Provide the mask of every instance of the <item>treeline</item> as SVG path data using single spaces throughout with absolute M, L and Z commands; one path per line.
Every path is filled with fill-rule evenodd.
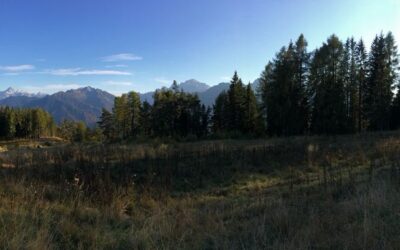
M 159 137 L 172 136 L 185 137 L 191 135 L 198 137 L 204 137 L 211 134 L 224 136 L 241 135 L 259 135 L 266 134 L 280 136 L 311 134 L 335 134 L 394 129 L 400 128 L 400 95 L 398 78 L 399 58 L 393 34 L 389 32 L 385 35 L 381 34 L 376 36 L 368 53 L 363 40 L 356 41 L 352 37 L 343 42 L 333 34 L 320 48 L 308 53 L 306 38 L 301 34 L 295 43 L 291 42 L 277 53 L 274 59 L 268 63 L 261 75 L 259 89 L 253 90 L 249 84 L 245 85 L 235 71 L 228 90 L 221 93 L 217 98 L 212 110 L 201 104 L 197 96 L 179 91 L 175 81 L 171 89 L 161 89 L 154 94 L 154 104 L 142 103 L 137 93 L 131 92 L 116 98 L 113 112 L 103 111 L 99 124 L 107 139 L 123 139 L 141 136 Z
M 395 97 L 394 90 L 398 88 L 398 75 L 399 65 L 397 49 L 393 36 L 390 32 L 386 35 L 381 34 L 376 36 L 368 54 L 362 40 L 356 41 L 352 38 L 347 39 L 343 44 L 336 35 L 332 35 L 322 46 L 311 53 L 307 53 L 307 42 L 302 34 L 295 43 L 291 43 L 279 51 L 273 61 L 268 64 L 262 74 L 260 87 L 261 105 L 267 126 L 267 133 L 274 135 L 296 135 L 308 133 L 315 134 L 333 134 L 394 129 L 399 127 L 400 108 L 399 91 Z
M 38 108 L 30 109 L 19 109 L 7 107 L 0 107 L 0 138 L 4 139 L 25 138 L 36 138 L 55 135 L 56 131 L 56 126 L 51 115 L 43 110 Z
M 52 137 L 56 136 L 72 142 L 99 141 L 103 138 L 100 128 L 88 128 L 84 122 L 65 120 L 58 125 L 54 122 L 53 117 L 47 112 L 39 108 L 28 109 L 30 108 L 22 108 L 0 107 L 0 140 L 25 139 L 36 139 L 44 137 Z
M 164 88 L 155 92 L 154 97 L 154 104 L 151 105 L 147 102 L 142 103 L 137 92 L 131 92 L 115 98 L 114 105 L 112 112 L 103 109 L 99 122 L 99 126 L 102 130 L 105 137 L 109 140 L 114 140 L 141 137 L 186 137 L 190 136 L 203 137 L 208 135 L 209 131 L 208 127 L 211 110 L 200 103 L 199 98 L 195 95 L 184 92 L 178 89 L 178 85 L 175 81 L 171 89 Z

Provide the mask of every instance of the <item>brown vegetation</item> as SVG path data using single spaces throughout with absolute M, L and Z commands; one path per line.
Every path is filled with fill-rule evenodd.
M 2 168 L 0 172 L 0 229 L 0 246 L 13 249 L 217 249 L 393 249 L 400 248 L 399 177 L 400 138 L 398 133 L 384 133 L 353 136 L 327 137 L 295 137 L 291 138 L 249 141 L 226 140 L 190 143 L 164 144 L 156 142 L 146 144 L 112 145 L 86 144 L 65 145 L 54 142 L 33 148 L 10 147 L 8 151 L 0 153 L 0 164 L 13 164 L 15 168 Z

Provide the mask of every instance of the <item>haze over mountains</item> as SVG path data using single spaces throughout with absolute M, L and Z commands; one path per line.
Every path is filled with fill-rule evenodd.
M 50 113 L 58 124 L 65 119 L 84 122 L 89 126 L 94 126 L 97 122 L 103 108 L 111 110 L 113 106 L 115 96 L 107 92 L 97 88 L 87 87 L 65 91 L 61 91 L 50 95 L 46 95 L 41 93 L 30 93 L 14 89 L 10 87 L 4 91 L 0 91 L 0 106 L 5 106 L 31 108 L 35 107 L 42 108 Z M 212 86 L 207 85 L 194 79 L 191 79 L 178 85 L 179 89 L 181 89 L 185 92 L 197 94 L 201 102 L 207 106 L 212 106 L 217 96 L 223 91 L 229 89 L 229 83 L 222 83 Z M 140 94 L 141 100 L 146 101 L 152 104 L 154 91 Z M 253 89 L 257 88 L 258 84 L 258 79 L 252 83 Z

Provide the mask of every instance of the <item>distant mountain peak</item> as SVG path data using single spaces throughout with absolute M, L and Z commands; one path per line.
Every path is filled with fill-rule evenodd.
M 186 81 L 179 84 L 178 87 L 184 91 L 184 92 L 195 93 L 200 93 L 205 91 L 210 88 L 210 86 L 195 79 L 190 79 Z
M 190 79 L 184 82 L 185 83 L 189 83 L 187 82 L 192 83 L 201 83 L 201 82 L 197 80 L 192 78 L 193 79 Z
M 86 87 L 81 88 L 81 90 L 89 91 L 93 91 L 97 90 L 97 89 L 90 86 L 86 86 Z
M 0 91 L 0 100 L 10 97 L 43 97 L 44 95 L 40 93 L 30 93 L 23 91 L 14 89 L 13 87 L 8 87 L 6 90 L 2 91 Z
M 39 107 L 49 112 L 54 118 L 57 123 L 58 123 L 66 119 L 68 120 L 83 121 L 90 126 L 94 126 L 101 114 L 102 107 L 111 110 L 114 102 L 114 96 L 108 92 L 88 86 L 80 88 L 62 91 L 49 95 L 38 97 L 17 95 L 9 96 L 0 100 L 0 105 L 19 107 Z M 0 98 L 2 92 L 0 92 Z

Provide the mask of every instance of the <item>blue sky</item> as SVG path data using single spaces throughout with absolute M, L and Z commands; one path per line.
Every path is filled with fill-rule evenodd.
M 342 40 L 352 35 L 357 39 L 362 37 L 368 45 L 375 34 L 391 30 L 397 39 L 400 39 L 400 0 L 319 0 L 168 0 L 150 0 L 144 1 L 123 0 L 0 0 L 0 90 L 10 86 L 32 92 L 40 91 L 49 93 L 89 85 L 117 94 L 131 90 L 143 92 L 162 86 L 169 86 L 174 78 L 179 82 L 193 78 L 211 85 L 227 81 L 236 69 L 245 82 L 254 81 L 259 76 L 265 65 L 283 45 L 297 38 L 300 33 L 304 33 L 309 43 L 309 50 L 313 50 L 335 32 Z

